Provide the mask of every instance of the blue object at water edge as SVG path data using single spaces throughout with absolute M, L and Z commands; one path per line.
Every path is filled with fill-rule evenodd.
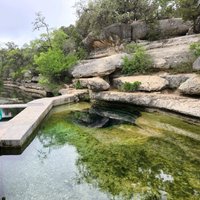
M 0 109 L 0 120 L 2 120 L 3 111 L 4 110 Z

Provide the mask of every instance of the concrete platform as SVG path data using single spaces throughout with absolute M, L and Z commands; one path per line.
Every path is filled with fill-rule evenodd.
M 4 105 L 0 105 L 0 108 L 8 109 L 15 108 L 26 108 L 27 106 L 27 104 L 2 104 Z
M 32 101 L 26 105 L 26 108 L 16 116 L 14 118 L 7 122 L 3 123 L 0 124 L 0 148 L 7 147 L 21 147 L 27 140 L 42 121 L 44 118 L 52 108 L 52 107 L 65 104 L 72 102 L 77 102 L 84 95 L 88 93 L 88 91 L 86 90 L 76 90 L 72 92 L 72 93 L 60 96 L 48 98 L 44 98 Z

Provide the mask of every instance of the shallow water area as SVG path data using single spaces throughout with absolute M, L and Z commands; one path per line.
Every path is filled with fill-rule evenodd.
M 101 200 L 114 199 L 181 199 L 196 200 L 200 199 L 200 125 L 191 123 L 180 118 L 172 116 L 169 114 L 151 113 L 145 112 L 141 109 L 128 105 L 122 105 L 105 103 L 101 103 L 93 105 L 86 103 L 77 103 L 54 108 L 43 122 L 38 130 L 34 139 L 21 155 L 6 155 L 0 156 L 0 198 L 6 197 L 6 200 L 14 200 L 18 199 L 29 200 L 60 200 L 71 199 L 84 200 L 97 199 Z

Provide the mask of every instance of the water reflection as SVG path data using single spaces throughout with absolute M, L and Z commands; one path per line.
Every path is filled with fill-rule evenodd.
M 42 124 L 37 137 L 21 156 L 14 159 L 21 160 L 21 164 L 12 159 L 12 166 L 14 163 L 16 168 L 15 175 L 20 173 L 17 170 L 24 175 L 18 180 L 26 189 L 23 178 L 25 177 L 32 182 L 31 188 L 35 190 L 28 190 L 27 195 L 35 197 L 31 199 L 54 200 L 57 193 L 57 200 L 66 199 L 144 199 L 149 200 L 155 199 L 198 200 L 200 196 L 200 172 L 199 168 L 200 164 L 200 142 L 194 138 L 188 137 L 188 134 L 181 135 L 181 131 L 177 134 L 173 130 L 180 129 L 184 129 L 184 133 L 189 132 L 198 135 L 200 132 L 200 126 L 196 125 L 192 125 L 179 119 L 168 116 L 157 114 L 134 112 L 129 108 L 117 109 L 118 107 L 103 104 L 99 105 L 95 105 L 89 109 L 81 109 L 81 103 L 80 108 L 69 106 L 69 111 L 55 113 L 51 116 Z M 109 126 L 98 128 L 94 128 L 93 124 L 98 122 L 99 117 L 119 120 L 118 123 L 113 123 Z M 8 165 L 10 158 L 3 158 L 4 164 L 7 168 L 3 167 L 4 171 L 11 183 L 14 177 L 9 179 L 9 173 L 14 174 Z M 49 188 L 47 196 L 43 196 L 45 188 Z M 38 186 L 36 179 L 44 184 L 44 188 L 42 185 Z M 122 113 L 129 113 L 127 118 L 123 117 Z M 25 174 L 23 169 L 28 167 L 29 169 Z M 5 194 L 9 194 L 9 190 L 4 189 Z M 91 117 L 95 112 L 95 120 Z M 168 128 L 173 126 L 177 129 Z M 147 129 L 148 134 L 144 133 Z M 165 126 L 166 123 L 171 126 Z

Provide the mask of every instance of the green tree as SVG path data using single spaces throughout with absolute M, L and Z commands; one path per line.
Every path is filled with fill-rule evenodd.
M 65 52 L 65 46 L 66 42 L 70 39 L 67 35 L 62 29 L 57 29 L 59 30 L 55 30 L 50 34 L 51 46 L 47 51 L 42 52 L 37 55 L 34 56 L 34 62 L 37 66 L 37 68 L 40 74 L 47 79 L 47 82 L 61 82 L 64 77 L 67 76 L 68 69 L 74 65 L 78 60 L 78 56 L 77 56 L 76 52 Z
M 193 22 L 193 30 L 195 33 L 199 33 L 200 31 L 200 4 L 199 0 L 178 0 L 179 6 L 179 11 L 180 13 L 183 18 L 183 19 L 188 20 L 192 20 Z
M 53 81 L 54 82 L 59 82 L 63 79 L 61 78 L 66 75 L 69 68 L 75 64 L 76 64 L 77 60 L 78 60 L 77 56 L 73 54 L 68 54 L 66 57 L 64 54 L 61 50 L 57 49 L 50 49 L 46 52 L 40 53 L 40 55 L 34 57 L 35 64 L 38 66 L 38 70 L 43 76 L 47 78 L 49 82 Z
M 50 33 L 49 24 L 48 25 L 45 21 L 45 17 L 44 17 L 41 12 L 37 12 L 36 15 L 35 21 L 31 24 L 33 24 L 33 28 L 34 32 L 36 30 L 45 29 L 45 34 L 40 35 L 43 37 L 44 37 L 44 38 L 48 43 L 48 47 L 51 48 L 52 48 Z
M 104 27 L 118 22 L 129 23 L 136 20 L 144 20 L 149 23 L 151 23 L 158 19 L 163 19 L 175 16 L 178 16 L 176 11 L 178 6 L 176 0 L 125 0 L 121 1 L 117 0 L 91 0 L 87 4 L 80 1 L 76 4 L 77 8 L 78 20 L 76 25 L 77 29 L 82 36 L 85 37 L 91 32 L 95 32 L 99 33 Z

